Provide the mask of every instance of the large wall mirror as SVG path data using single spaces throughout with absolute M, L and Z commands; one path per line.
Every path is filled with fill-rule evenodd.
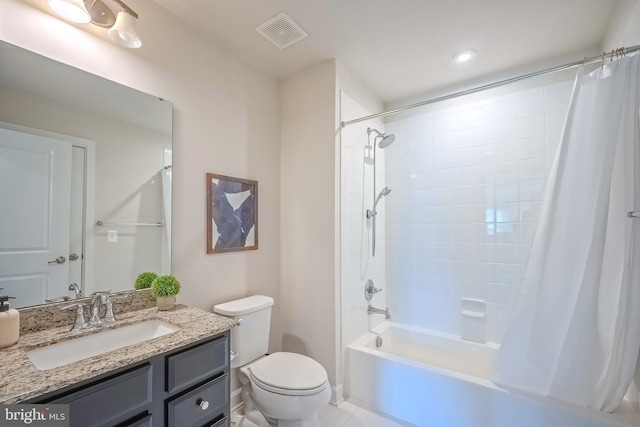
M 119 291 L 133 288 L 138 273 L 150 271 L 160 274 L 171 274 L 171 212 L 172 106 L 169 102 L 107 80 L 0 41 L 0 285 L 1 293 L 16 297 L 11 306 L 20 307 L 88 295 L 97 290 Z

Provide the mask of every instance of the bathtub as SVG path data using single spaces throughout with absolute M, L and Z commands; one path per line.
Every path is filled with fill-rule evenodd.
M 419 427 L 607 427 L 640 426 L 640 418 L 627 401 L 614 413 L 608 414 L 567 404 L 546 398 L 519 395 L 500 388 L 490 381 L 492 369 L 496 361 L 498 346 L 490 344 L 479 344 L 463 340 L 455 336 L 406 326 L 385 321 L 373 330 L 349 345 L 346 352 L 346 396 L 362 401 L 366 407 Z M 382 337 L 382 347 L 376 348 L 376 337 Z

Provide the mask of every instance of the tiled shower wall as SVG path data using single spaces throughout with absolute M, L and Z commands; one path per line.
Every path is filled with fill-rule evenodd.
M 459 335 L 461 328 L 461 298 L 486 300 L 485 328 L 487 341 L 500 343 L 508 323 L 537 223 L 548 174 L 561 134 L 573 84 L 572 76 L 566 74 L 551 83 L 529 81 L 526 88 L 501 89 L 474 98 L 458 99 L 456 105 L 435 104 L 403 117 L 391 116 L 385 123 L 388 132 L 397 134 L 397 141 L 386 150 L 386 183 L 393 191 L 386 199 L 386 270 L 388 293 L 387 300 L 397 322 Z
M 373 153 L 371 148 L 373 143 L 373 133 L 369 142 L 367 136 L 367 126 L 385 132 L 381 120 L 372 120 L 350 125 L 341 131 L 341 294 L 342 316 L 342 338 L 343 348 L 367 332 L 385 318 L 380 315 L 367 315 L 367 302 L 364 295 L 364 287 L 368 279 L 373 280 L 375 286 L 385 290 L 373 296 L 371 304 L 379 308 L 385 308 L 389 290 L 385 287 L 385 217 L 384 200 L 378 204 L 376 256 L 371 256 L 371 220 L 366 220 L 366 209 L 371 208 L 373 204 Z M 345 120 L 366 116 L 372 113 L 342 91 L 341 96 L 341 117 Z M 376 154 L 376 192 L 384 187 L 385 163 L 384 154 L 379 148 Z

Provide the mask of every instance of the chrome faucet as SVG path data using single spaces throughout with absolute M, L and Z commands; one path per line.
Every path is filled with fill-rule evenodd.
M 112 306 L 110 297 L 109 296 L 109 291 L 97 291 L 92 294 L 91 307 L 91 316 L 89 322 L 92 327 L 96 327 L 115 322 L 112 310 L 108 310 Z M 100 316 L 100 309 L 103 305 L 107 307 L 107 311 L 103 317 Z M 111 311 L 109 320 L 107 320 L 108 311 Z
M 71 331 L 75 331 L 108 326 L 115 324 L 117 319 L 114 314 L 112 300 L 128 299 L 128 295 L 110 295 L 110 291 L 98 291 L 91 294 L 91 299 L 87 298 L 78 299 L 71 303 L 63 304 L 58 305 L 60 309 L 75 309 L 76 313 L 75 320 L 73 325 Z M 85 306 L 89 306 L 91 318 L 87 321 L 85 320 L 84 311 Z M 100 316 L 101 308 L 105 307 L 104 315 Z M 68 297 L 65 297 L 65 301 L 68 301 Z
M 370 305 L 369 305 L 367 309 L 367 314 L 382 314 L 384 315 L 386 320 L 392 319 L 388 308 L 384 309 L 384 310 L 376 308 Z
M 113 310 L 113 300 L 125 299 L 129 298 L 125 295 L 119 296 L 114 296 L 110 295 L 110 291 L 97 291 L 92 294 L 91 307 L 91 317 L 89 321 L 89 326 L 96 327 L 115 324 L 116 320 Z M 105 313 L 101 318 L 100 314 L 100 310 L 103 305 L 105 308 Z
M 75 296 L 75 299 L 79 299 L 83 297 L 82 292 L 82 291 L 78 285 L 77 283 L 71 283 L 68 288 L 69 291 L 73 291 Z

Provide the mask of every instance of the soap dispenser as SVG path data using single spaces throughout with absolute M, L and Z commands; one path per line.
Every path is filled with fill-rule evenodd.
M 0 349 L 8 347 L 16 343 L 19 337 L 19 314 L 18 310 L 10 308 L 8 301 L 11 298 L 15 298 L 4 295 L 0 295 Z

